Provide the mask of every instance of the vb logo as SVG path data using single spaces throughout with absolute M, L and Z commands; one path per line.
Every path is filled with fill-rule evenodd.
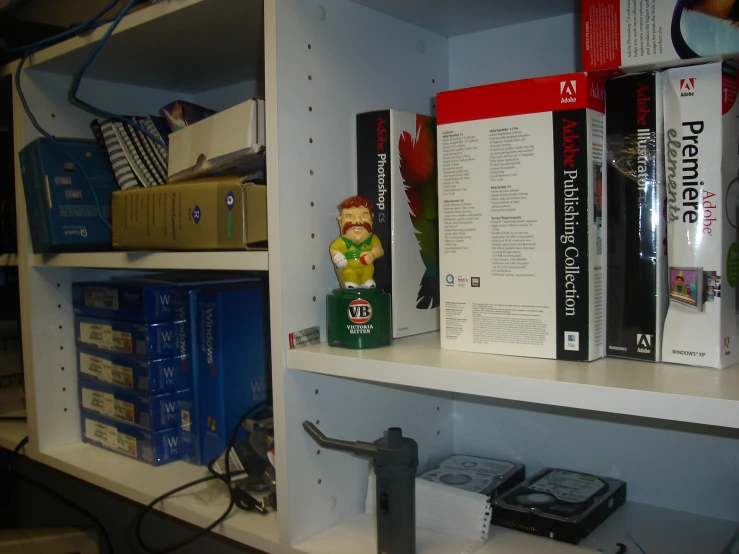
M 637 347 L 639 348 L 652 349 L 652 343 L 653 335 L 649 334 L 641 334 L 637 333 Z
M 355 324 L 365 324 L 369 322 L 372 317 L 372 306 L 367 300 L 361 299 L 356 299 L 349 303 L 347 310 L 347 315 L 350 321 Z

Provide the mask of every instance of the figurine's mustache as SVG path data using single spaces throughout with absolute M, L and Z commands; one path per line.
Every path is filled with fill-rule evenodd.
M 350 229 L 355 226 L 361 226 L 365 228 L 366 229 L 368 233 L 372 233 L 372 226 L 367 222 L 356 223 L 348 222 L 343 225 L 342 230 L 342 234 L 344 234 Z

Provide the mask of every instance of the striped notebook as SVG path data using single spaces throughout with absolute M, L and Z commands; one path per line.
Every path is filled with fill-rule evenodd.
M 119 188 L 123 190 L 160 185 L 167 181 L 167 150 L 153 140 L 143 132 L 128 124 L 110 119 L 100 121 L 96 119 L 92 122 L 91 126 L 96 139 L 103 149 Z M 129 118 L 166 143 L 168 138 L 169 131 L 164 118 L 155 116 Z

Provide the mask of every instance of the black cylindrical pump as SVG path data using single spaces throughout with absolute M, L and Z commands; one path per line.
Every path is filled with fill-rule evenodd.
M 328 438 L 312 422 L 304 421 L 303 426 L 319 445 L 326 448 L 344 451 L 373 461 L 376 481 L 377 554 L 416 554 L 415 513 L 415 476 L 418 463 L 418 444 L 412 439 L 402 436 L 402 428 L 390 427 L 383 437 L 372 443 L 357 441 L 353 442 Z

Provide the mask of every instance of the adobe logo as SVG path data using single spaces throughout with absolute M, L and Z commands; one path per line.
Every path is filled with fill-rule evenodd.
M 695 87 L 695 78 L 681 78 L 680 81 L 680 96 L 683 97 L 693 96 L 695 95 L 694 91 Z
M 568 95 L 573 97 L 576 93 L 576 80 L 571 80 L 567 81 L 560 81 L 560 92 L 562 96 Z
M 560 81 L 560 87 L 561 103 L 571 103 L 576 101 L 576 82 L 577 81 L 573 80 Z

